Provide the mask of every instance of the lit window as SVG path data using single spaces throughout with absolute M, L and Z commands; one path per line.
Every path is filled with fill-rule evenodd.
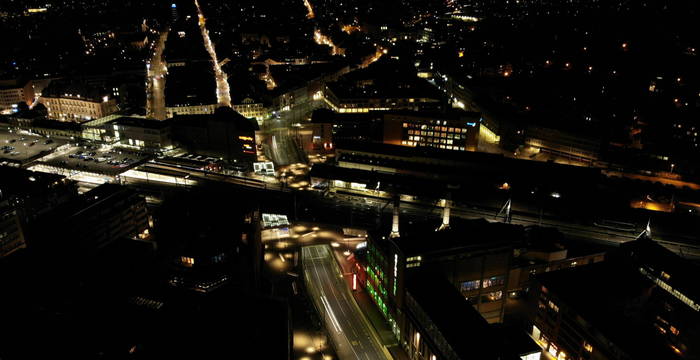
M 182 264 L 187 267 L 192 267 L 194 264 L 194 258 L 190 257 L 182 256 L 181 259 L 180 258 Z
M 559 307 L 551 301 L 550 300 L 548 304 L 550 308 L 556 312 L 559 312 Z
M 669 331 L 673 334 L 677 336 L 678 334 L 679 336 L 679 330 L 673 326 L 670 326 L 669 329 Z
M 558 347 L 556 345 L 552 343 L 551 345 L 550 343 L 550 347 L 548 351 L 552 356 L 556 358 L 557 356 L 558 351 Z
M 592 345 L 586 342 L 584 342 L 584 349 L 588 352 L 590 353 L 594 350 L 593 349 Z
M 471 281 L 467 281 L 462 283 L 461 286 L 461 291 L 464 292 L 474 290 L 479 288 L 480 286 L 481 281 L 479 280 L 473 280 Z

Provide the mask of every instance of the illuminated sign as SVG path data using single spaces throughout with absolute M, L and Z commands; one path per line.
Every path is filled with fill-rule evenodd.
M 283 226 L 288 226 L 289 224 L 288 218 L 286 215 L 278 214 L 274 214 L 262 213 L 262 224 L 264 228 Z
M 254 171 L 256 174 L 265 175 L 275 175 L 274 163 L 270 162 L 256 162 L 252 165 L 254 166 Z
M 247 136 L 239 136 L 239 139 L 243 141 L 251 141 L 251 142 L 255 140 L 251 137 Z

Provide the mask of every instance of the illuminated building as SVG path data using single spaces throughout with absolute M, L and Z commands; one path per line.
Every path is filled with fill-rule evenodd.
M 478 113 L 456 112 L 441 113 L 405 111 L 371 111 L 367 113 L 333 113 L 326 109 L 315 110 L 312 120 L 315 132 L 322 132 L 324 127 L 331 127 L 332 134 L 324 134 L 323 143 L 347 140 L 365 142 L 381 142 L 385 144 L 398 145 L 413 147 L 429 147 L 447 150 L 466 151 L 474 151 L 478 150 L 481 133 L 481 119 Z
M 436 110 L 440 108 L 441 104 L 438 97 L 433 97 L 429 95 L 419 94 L 412 95 L 410 94 L 394 96 L 387 94 L 382 91 L 371 91 L 375 95 L 363 94 L 344 94 L 336 87 L 329 85 L 324 92 L 325 99 L 330 108 L 340 113 L 366 113 L 372 111 L 403 110 L 413 110 L 417 111 Z
M 178 21 L 179 17 L 177 6 L 175 3 L 172 3 L 171 6 L 171 23 L 175 23 Z
M 436 232 L 433 226 L 413 226 L 406 231 L 406 225 L 402 227 L 401 237 L 387 240 L 376 240 L 368 242 L 367 267 L 368 278 L 367 283 L 368 292 L 392 326 L 397 320 L 397 310 L 405 306 L 405 277 L 410 268 L 427 267 L 439 270 L 464 297 L 470 300 L 478 312 L 489 322 L 501 322 L 503 317 L 506 290 L 514 240 L 522 238 L 522 228 L 498 223 L 490 224 L 484 221 L 467 221 L 455 219 L 447 230 Z
M 33 103 L 35 94 L 32 81 L 12 80 L 0 80 L 0 112 L 13 109 L 19 103 L 23 102 L 30 106 Z
M 49 118 L 64 121 L 83 122 L 104 117 L 108 115 L 112 114 L 118 110 L 117 101 L 109 91 L 101 90 L 86 83 L 78 81 L 55 81 L 50 84 L 48 88 L 44 89 L 39 100 L 47 109 Z
M 170 124 L 168 121 L 159 121 L 151 119 L 132 117 L 121 117 L 102 126 L 107 130 L 106 132 L 110 136 L 105 136 L 105 140 L 111 140 L 111 142 L 116 142 L 127 145 L 157 150 L 173 148 Z
M 647 239 L 641 239 L 623 244 L 618 252 L 610 255 L 606 262 L 585 267 L 547 273 L 537 276 L 531 290 L 532 307 L 535 313 L 532 319 L 532 336 L 546 352 L 558 359 L 630 359 L 653 358 L 674 359 L 693 358 L 697 357 L 700 334 L 700 298 L 696 278 L 698 266 L 679 257 L 655 242 Z M 586 291 L 582 289 L 595 289 L 595 291 Z
M 246 97 L 241 104 L 233 104 L 231 107 L 244 117 L 257 120 L 260 125 L 263 120 L 269 118 L 269 110 L 261 103 L 256 102 L 252 99 Z M 172 118 L 176 115 L 196 115 L 213 114 L 218 106 L 215 104 L 205 104 L 203 105 L 188 105 L 178 106 L 180 105 L 166 107 L 166 113 L 168 118 Z
M 442 94 L 425 80 L 417 77 L 414 68 L 406 69 L 392 62 L 379 61 L 364 69 L 355 71 L 342 76 L 335 82 L 327 83 L 323 90 L 324 100 L 330 108 L 339 113 L 365 113 L 378 110 L 384 111 L 389 110 L 435 111 L 442 109 Z
M 392 112 L 384 114 L 384 123 L 383 142 L 389 144 L 417 147 L 431 147 L 450 150 L 465 151 L 476 151 L 479 139 L 480 117 L 479 113 L 430 114 L 405 112 Z

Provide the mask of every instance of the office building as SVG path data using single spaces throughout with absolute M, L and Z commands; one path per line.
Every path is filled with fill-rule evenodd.
M 622 245 L 621 249 L 605 262 L 586 267 L 557 271 L 537 276 L 531 290 L 532 322 L 531 335 L 550 356 L 559 359 L 694 359 L 698 357 L 700 338 L 700 294 L 694 275 L 698 273 L 697 265 L 679 257 L 654 241 L 647 239 L 640 239 Z

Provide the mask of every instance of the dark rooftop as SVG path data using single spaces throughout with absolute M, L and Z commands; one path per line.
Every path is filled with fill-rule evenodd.
M 655 296 L 665 296 L 664 291 L 657 287 L 634 268 L 617 263 L 608 261 L 585 266 L 545 273 L 537 275 L 537 281 L 547 289 L 547 293 L 556 296 L 560 309 L 563 305 L 592 325 L 592 329 L 599 332 L 634 359 L 655 358 L 674 359 L 675 355 L 671 349 L 665 342 L 653 325 L 655 318 L 649 318 L 650 310 L 659 303 L 653 300 Z
M 429 98 L 437 100 L 442 99 L 442 94 L 425 80 L 418 78 L 414 69 L 403 67 L 391 62 L 380 61 L 365 69 L 352 72 L 341 77 L 338 81 L 327 84 L 333 93 L 340 98 Z
M 209 121 L 220 122 L 233 122 L 237 130 L 242 131 L 256 131 L 260 129 L 256 121 L 245 117 L 231 108 L 227 107 L 220 107 L 216 109 L 214 114 L 186 115 L 176 115 L 172 120 L 175 125 L 181 124 L 186 126 L 207 127 Z
M 401 249 L 405 256 L 433 254 L 437 256 L 465 250 L 493 249 L 512 246 L 515 242 L 522 241 L 524 237 L 524 230 L 523 226 L 501 223 L 491 223 L 484 219 L 468 220 L 457 218 L 452 218 L 448 229 L 435 232 L 435 228 L 439 225 L 426 222 L 401 223 L 400 230 L 400 237 L 393 242 Z
M 64 176 L 37 172 L 9 167 L 0 167 L 0 191 L 2 191 L 1 199 L 6 199 L 12 196 L 25 196 L 32 193 L 44 191 L 49 187 L 65 178 Z
M 146 128 L 151 129 L 162 129 L 168 127 L 171 123 L 168 121 L 161 121 L 152 119 L 135 117 L 121 117 L 112 121 L 114 123 L 121 125 L 136 127 Z
M 415 301 L 455 352 L 462 359 L 495 359 L 500 358 L 495 346 L 490 345 L 494 343 L 492 330 L 487 322 L 473 307 L 443 276 L 422 269 L 408 271 L 406 280 L 407 292 Z
M 176 66 L 168 68 L 168 74 L 166 78 L 165 96 L 166 102 L 166 106 L 181 106 L 208 105 L 217 103 L 216 92 L 216 81 L 211 62 L 202 60 L 187 62 L 185 66 Z
M 110 93 L 108 90 L 99 86 L 93 85 L 82 79 L 64 79 L 60 80 L 55 80 L 50 83 L 48 87 L 43 90 L 42 95 L 44 97 L 67 98 L 97 102 L 103 101 L 103 96 L 109 96 L 111 99 Z
M 700 273 L 700 266 L 679 256 L 660 244 L 652 240 L 643 237 L 635 241 L 627 242 L 621 245 L 622 250 L 638 265 L 648 267 L 657 271 L 662 271 L 670 276 L 664 281 L 691 299 L 700 306 L 700 283 L 697 278 Z

